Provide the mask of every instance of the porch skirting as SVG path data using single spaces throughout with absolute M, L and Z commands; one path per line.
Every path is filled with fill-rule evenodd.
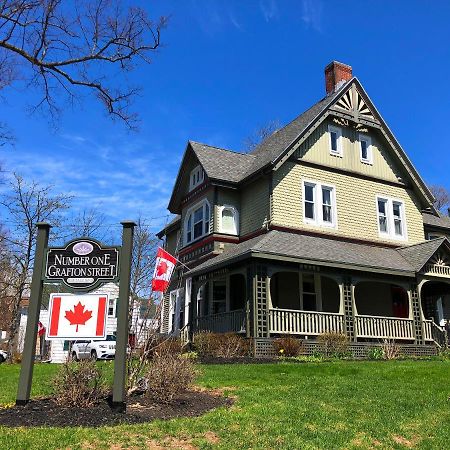
M 408 356 L 434 356 L 438 354 L 438 347 L 435 345 L 398 344 L 401 354 Z M 254 356 L 257 358 L 273 358 L 277 356 L 273 346 L 274 338 L 258 338 L 253 339 L 254 349 Z M 368 352 L 372 347 L 380 347 L 380 343 L 372 342 L 363 342 L 357 343 L 353 342 L 349 344 L 349 350 L 354 358 L 367 358 Z M 316 352 L 320 352 L 321 348 L 318 342 L 303 340 L 303 354 L 308 355 L 312 355 Z

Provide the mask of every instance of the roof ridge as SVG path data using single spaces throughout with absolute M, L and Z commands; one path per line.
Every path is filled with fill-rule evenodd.
M 425 241 L 414 244 L 397 247 L 396 250 L 408 249 L 412 247 L 415 247 L 425 245 L 430 243 L 434 243 L 436 241 L 441 240 L 443 241 L 448 239 L 444 236 L 440 236 L 433 239 L 425 240 Z
M 204 146 L 211 148 L 228 152 L 244 156 L 249 156 L 254 157 L 254 155 L 247 153 L 240 152 L 235 150 L 228 149 L 221 147 L 215 146 L 200 142 L 191 140 L 189 140 L 189 143 L 192 143 Z

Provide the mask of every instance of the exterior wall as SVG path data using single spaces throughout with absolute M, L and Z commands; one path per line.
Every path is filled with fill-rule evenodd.
M 273 224 L 303 229 L 311 231 L 358 239 L 362 239 L 400 245 L 415 244 L 424 241 L 424 229 L 420 205 L 413 192 L 399 186 L 395 186 L 380 182 L 355 177 L 350 174 L 337 174 L 330 170 L 314 168 L 287 161 L 281 168 L 274 173 L 273 206 Z M 334 185 L 336 190 L 337 216 L 337 228 L 322 227 L 305 223 L 303 217 L 303 196 L 302 183 L 303 179 L 314 180 Z M 387 239 L 379 236 L 376 199 L 377 193 L 405 201 L 406 240 Z
M 343 157 L 335 156 L 330 154 L 330 145 L 328 129 L 328 125 L 339 126 L 331 121 L 325 121 L 311 135 L 294 153 L 295 157 L 306 161 L 355 172 L 365 175 L 379 178 L 391 181 L 397 182 L 399 177 L 403 176 L 401 168 L 395 165 L 386 148 L 378 137 L 374 132 L 365 132 L 363 133 L 371 138 L 373 161 L 372 165 L 360 162 L 360 150 L 358 138 L 359 131 L 346 127 L 340 127 L 342 131 L 342 143 Z
M 166 235 L 165 248 L 165 250 L 172 254 L 176 254 L 178 252 L 179 248 L 179 238 L 180 228 L 177 229 L 170 232 Z
M 250 184 L 243 189 L 241 195 L 241 228 L 240 232 L 241 236 L 258 230 L 262 228 L 269 218 L 269 200 L 270 196 L 269 183 L 269 178 L 261 178 Z

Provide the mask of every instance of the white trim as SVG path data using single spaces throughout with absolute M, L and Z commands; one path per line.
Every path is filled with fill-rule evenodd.
M 392 240 L 403 241 L 408 241 L 407 232 L 407 225 L 406 218 L 405 203 L 403 200 L 395 198 L 380 194 L 376 194 L 376 217 L 379 237 Z M 379 201 L 384 201 L 386 204 L 386 212 L 387 232 L 381 231 L 380 227 L 379 216 L 379 212 L 378 205 Z M 402 235 L 395 234 L 395 225 L 393 211 L 393 207 L 394 203 L 400 204 L 400 214 L 402 229 Z
M 329 144 L 330 154 L 334 156 L 343 157 L 343 155 L 342 128 L 329 124 L 328 127 Z M 336 141 L 337 145 L 337 150 L 335 151 L 332 150 L 332 143 L 331 134 L 332 132 L 336 133 L 337 137 Z
M 204 179 L 204 171 L 201 165 L 197 165 L 190 173 L 189 178 L 189 191 L 191 191 L 202 183 Z
M 210 233 L 211 217 L 211 207 L 209 201 L 205 198 L 200 201 L 191 207 L 186 211 L 186 215 L 184 219 L 183 228 L 183 242 L 184 246 L 188 245 L 199 240 Z M 202 234 L 194 239 L 194 222 L 193 213 L 202 206 L 203 210 Z M 191 239 L 192 240 L 188 241 L 188 232 L 187 227 L 189 218 L 192 214 L 191 230 L 190 228 L 191 235 Z M 205 211 L 205 205 L 208 205 L 209 214 L 206 218 Z M 206 220 L 208 223 L 208 229 L 209 230 L 205 231 L 205 224 Z
M 336 192 L 336 188 L 334 185 L 327 183 L 322 183 L 314 180 L 304 179 L 302 181 L 302 197 L 303 219 L 304 223 L 323 227 L 337 229 L 338 228 Z M 332 223 L 323 220 L 323 211 L 322 206 L 323 204 L 322 195 L 323 188 L 331 190 L 331 205 Z M 305 200 L 306 202 L 305 191 L 305 186 L 308 185 L 313 186 L 313 191 L 314 219 L 306 217 Z
M 236 207 L 231 205 L 223 205 L 218 207 L 218 224 L 219 232 L 225 234 L 235 235 L 239 235 L 239 213 Z M 234 224 L 234 231 L 224 231 L 223 228 L 222 215 L 224 210 L 231 210 L 233 214 Z
M 358 133 L 358 142 L 360 158 L 360 161 L 365 164 L 373 165 L 373 155 L 372 142 L 371 137 L 367 135 L 362 133 Z M 365 141 L 367 146 L 367 158 L 363 158 L 361 144 L 362 141 Z

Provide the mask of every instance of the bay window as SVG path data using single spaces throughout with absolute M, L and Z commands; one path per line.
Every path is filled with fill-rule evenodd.
M 336 199 L 334 186 L 327 185 L 312 181 L 303 181 L 303 191 L 304 219 L 305 223 L 313 224 L 321 226 L 332 227 L 336 227 L 337 223 L 336 208 Z

